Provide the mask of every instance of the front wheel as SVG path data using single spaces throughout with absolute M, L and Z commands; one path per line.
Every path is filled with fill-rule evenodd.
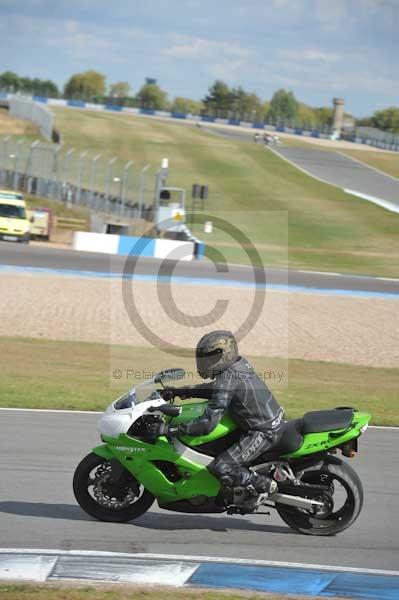
M 75 472 L 73 480 L 73 490 L 77 502 L 86 513 L 101 521 L 114 522 L 127 522 L 138 517 L 147 511 L 153 503 L 155 497 L 143 488 L 127 470 L 117 482 L 113 481 L 111 462 L 91 452 L 80 463 Z
M 322 536 L 331 536 L 343 531 L 352 525 L 359 515 L 363 504 L 363 491 L 361 482 L 357 474 L 347 463 L 335 458 L 329 458 L 321 469 L 309 470 L 305 472 L 301 480 L 303 483 L 328 485 L 328 490 L 324 491 L 318 496 L 313 498 L 324 503 L 323 508 L 318 511 L 314 512 L 299 508 L 276 503 L 276 508 L 282 520 L 293 529 L 307 535 Z

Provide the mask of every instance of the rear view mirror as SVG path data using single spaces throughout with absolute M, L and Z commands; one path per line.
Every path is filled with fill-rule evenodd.
M 157 374 L 154 378 L 154 383 L 159 383 L 166 380 L 179 380 L 184 378 L 185 374 L 185 370 L 180 368 L 172 368 L 170 369 L 166 369 Z

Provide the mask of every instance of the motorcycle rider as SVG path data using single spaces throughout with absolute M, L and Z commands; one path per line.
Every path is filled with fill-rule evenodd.
M 221 482 L 224 489 L 245 488 L 256 495 L 275 493 L 278 484 L 272 479 L 247 468 L 255 459 L 268 450 L 279 440 L 282 430 L 283 416 L 284 412 L 266 385 L 257 375 L 247 360 L 239 355 L 236 339 L 230 331 L 220 330 L 208 333 L 201 338 L 196 347 L 196 360 L 198 373 L 203 379 L 211 378 L 212 382 L 198 385 L 176 388 L 168 388 L 169 396 L 191 397 L 208 399 L 208 404 L 202 416 L 187 423 L 174 426 L 164 424 L 160 425 L 156 435 L 175 435 L 180 433 L 194 436 L 207 435 L 216 427 L 227 410 L 242 431 L 239 441 L 215 458 L 208 468 Z

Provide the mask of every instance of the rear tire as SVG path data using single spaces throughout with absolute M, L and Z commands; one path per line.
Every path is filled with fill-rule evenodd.
M 307 535 L 322 536 L 331 536 L 341 532 L 350 527 L 355 521 L 359 515 L 363 504 L 363 488 L 359 477 L 350 465 L 338 459 L 329 457 L 320 470 L 308 470 L 301 480 L 308 483 L 319 483 L 328 478 L 332 488 L 331 498 L 332 504 L 331 510 L 326 514 L 313 514 L 306 510 L 276 503 L 276 509 L 283 521 L 293 529 Z M 346 493 L 347 497 L 341 508 L 334 514 L 334 494 L 336 490 L 334 486 L 334 481 L 339 483 Z
M 154 496 L 144 489 L 131 474 L 126 471 L 126 476 L 121 487 L 115 497 L 115 490 L 109 491 L 110 484 L 111 464 L 108 460 L 90 452 L 80 463 L 75 472 L 73 480 L 73 489 L 76 500 L 83 510 L 91 516 L 101 521 L 120 523 L 130 521 L 142 515 L 150 508 L 154 501 Z M 134 495 L 138 489 L 140 495 Z

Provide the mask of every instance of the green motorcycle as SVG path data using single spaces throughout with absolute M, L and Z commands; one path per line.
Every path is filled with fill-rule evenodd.
M 340 451 L 344 457 L 352 457 L 357 453 L 359 436 L 366 430 L 371 416 L 347 407 L 331 410 L 309 412 L 302 418 L 285 422 L 282 436 L 276 446 L 256 460 L 251 469 L 275 479 L 278 483 L 278 491 L 268 496 L 260 494 L 250 511 L 240 501 L 248 492 L 243 488 L 233 488 L 229 496 L 207 467 L 213 459 L 239 439 L 241 432 L 228 413 L 210 434 L 197 437 L 186 436 L 150 438 L 151 424 L 164 420 L 176 424 L 193 420 L 202 414 L 206 405 L 204 401 L 185 403 L 181 407 L 163 399 L 167 381 L 184 377 L 183 369 L 168 369 L 132 389 L 112 403 L 103 414 L 99 422 L 99 429 L 103 445 L 98 446 L 80 462 L 74 474 L 73 487 L 77 501 L 84 511 L 99 520 L 111 522 L 128 522 L 148 511 L 156 499 L 162 509 L 187 513 L 211 513 L 246 514 L 264 508 L 274 508 L 286 524 L 302 533 L 312 535 L 333 535 L 347 529 L 356 519 L 361 511 L 363 500 L 362 484 L 358 476 L 348 463 L 335 456 Z

